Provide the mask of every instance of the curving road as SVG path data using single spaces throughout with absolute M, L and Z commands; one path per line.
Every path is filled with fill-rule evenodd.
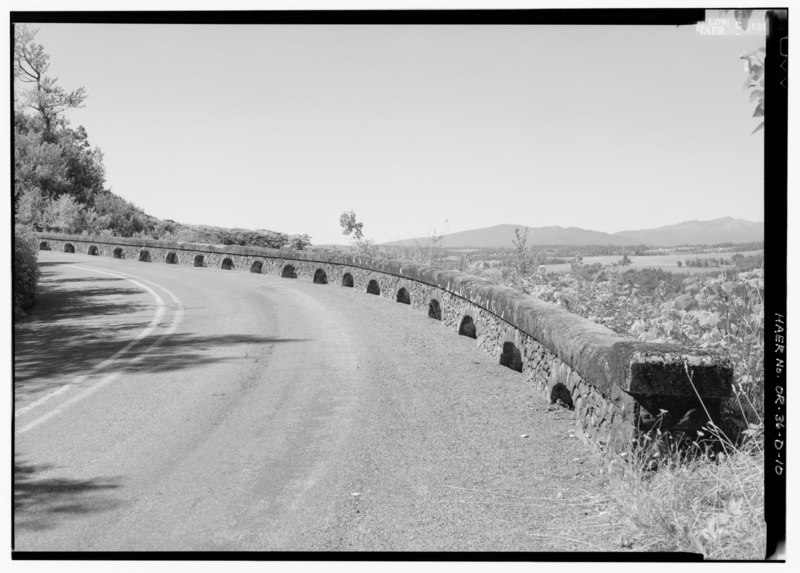
M 601 465 L 570 432 L 574 423 L 568 411 L 550 411 L 544 397 L 522 383 L 521 374 L 499 366 L 473 343 L 405 305 L 343 287 L 233 271 L 192 268 L 41 251 L 41 301 L 15 328 L 14 546 L 17 551 L 272 551 L 276 550 L 393 551 L 575 551 L 618 550 L 619 519 L 602 490 Z

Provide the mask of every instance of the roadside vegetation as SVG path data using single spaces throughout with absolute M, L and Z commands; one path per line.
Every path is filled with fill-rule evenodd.
M 35 236 L 28 227 L 17 225 L 15 229 L 14 244 L 14 263 L 13 278 L 14 300 L 14 318 L 24 316 L 26 310 L 30 308 L 36 302 L 37 288 L 37 283 L 40 273 L 37 262 L 38 242 Z
M 503 251 L 453 250 L 441 248 L 441 237 L 415 246 L 386 247 L 363 241 L 363 226 L 351 211 L 342 221 L 344 235 L 357 235 L 351 248 L 354 253 L 461 270 L 516 289 L 559 306 L 636 340 L 683 345 L 713 351 L 731 360 L 734 370 L 734 396 L 723 406 L 723 419 L 715 420 L 678 449 L 670 438 L 659 433 L 647 442 L 607 461 L 608 492 L 627 520 L 627 531 L 621 546 L 641 551 L 694 551 L 712 559 L 763 559 L 765 554 L 763 413 L 764 331 L 764 289 L 763 252 L 743 256 L 739 251 L 762 249 L 762 244 L 681 247 L 671 253 L 683 257 L 690 251 L 698 257 L 716 258 L 720 265 L 703 266 L 703 272 L 688 274 L 656 268 L 632 268 L 624 262 L 626 258 L 647 259 L 648 253 L 631 253 L 604 246 L 610 263 L 584 263 L 584 256 L 591 248 L 533 248 L 527 244 L 527 233 L 518 230 L 512 248 Z M 550 272 L 547 265 L 556 256 L 570 266 L 566 272 Z M 664 248 L 652 256 L 665 255 Z
M 481 265 L 475 265 L 476 274 L 483 274 L 641 341 L 672 343 L 714 351 L 730 359 L 734 369 L 734 395 L 724 406 L 723 420 L 715 420 L 694 438 L 689 450 L 672 448 L 664 436 L 609 463 L 609 492 L 629 520 L 632 544 L 641 550 L 699 552 L 710 559 L 764 559 L 767 529 L 764 520 L 763 378 L 764 366 L 764 285 L 763 258 L 759 268 L 752 268 L 753 258 L 734 257 L 732 268 L 688 276 L 657 269 L 630 270 L 620 265 L 586 265 L 576 259 L 566 274 L 551 273 L 540 267 L 531 270 L 532 255 L 519 247 L 505 263 L 484 273 Z

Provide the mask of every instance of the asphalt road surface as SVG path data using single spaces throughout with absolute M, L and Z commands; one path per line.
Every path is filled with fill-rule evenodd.
M 19 551 L 617 551 L 619 520 L 602 490 L 601 464 L 580 441 L 569 436 L 575 423 L 570 412 L 550 409 L 544 396 L 524 384 L 521 376 L 477 349 L 475 343 L 405 305 L 349 288 L 220 269 L 203 269 L 41 251 L 41 302 L 15 328 L 14 546 Z

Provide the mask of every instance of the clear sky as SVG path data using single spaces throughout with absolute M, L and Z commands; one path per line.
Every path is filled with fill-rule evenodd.
M 86 126 L 91 143 L 103 149 L 108 187 L 152 215 L 177 221 L 311 234 L 314 244 L 344 242 L 338 223 L 340 212 L 354 209 L 368 236 L 379 242 L 509 223 L 533 226 L 574 226 L 610 232 L 730 216 L 763 222 L 763 131 L 750 135 L 758 122 L 742 85 L 746 78 L 741 53 L 764 43 L 764 36 L 704 36 L 693 27 L 467 26 L 360 26 L 88 25 L 40 24 L 38 39 L 51 57 L 51 72 L 67 90 L 84 85 L 89 95 L 85 108 L 70 113 L 72 124 Z

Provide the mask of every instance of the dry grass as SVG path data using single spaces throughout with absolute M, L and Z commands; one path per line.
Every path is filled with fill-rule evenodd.
M 689 451 L 666 447 L 662 436 L 635 452 L 626 452 L 617 463 L 612 462 L 608 489 L 635 531 L 636 545 L 654 551 L 683 551 L 701 553 L 708 560 L 763 560 L 766 552 L 766 525 L 764 519 L 764 469 L 763 426 L 752 426 L 741 445 L 735 446 L 711 424 L 703 443 L 695 442 Z

